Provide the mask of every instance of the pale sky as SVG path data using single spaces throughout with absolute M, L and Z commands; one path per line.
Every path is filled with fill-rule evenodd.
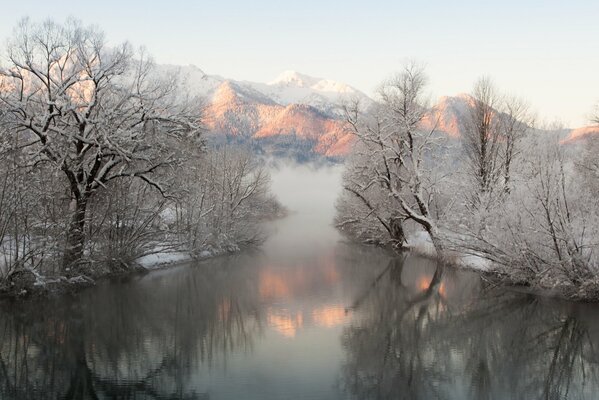
M 378 83 L 395 71 L 407 60 L 415 60 L 426 65 L 434 97 L 469 92 L 474 81 L 481 75 L 490 75 L 501 90 L 526 98 L 542 120 L 559 120 L 569 127 L 587 124 L 589 115 L 599 98 L 599 23 L 599 0 L 481 0 L 345 1 L 307 0 L 288 2 L 271 0 L 167 1 L 110 0 L 92 1 L 0 0 L 5 3 L 0 14 L 0 36 L 3 44 L 20 18 L 28 16 L 35 20 L 50 18 L 61 21 L 69 15 L 103 28 L 112 44 L 127 40 L 136 45 L 144 45 L 159 63 L 194 64 L 208 73 L 234 79 L 268 82 L 285 70 L 295 70 L 306 74 L 345 82 L 371 95 Z

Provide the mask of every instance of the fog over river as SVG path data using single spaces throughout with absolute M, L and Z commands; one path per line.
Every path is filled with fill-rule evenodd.
M 475 274 L 438 266 L 434 261 L 410 255 L 395 257 L 385 251 L 348 242 L 331 225 L 340 188 L 341 167 L 285 166 L 271 173 L 274 192 L 291 213 L 285 218 L 267 223 L 268 240 L 258 249 L 104 282 L 73 297 L 0 305 L 0 399 L 437 399 L 593 399 L 599 392 L 599 308 L 593 305 L 576 305 L 492 287 Z

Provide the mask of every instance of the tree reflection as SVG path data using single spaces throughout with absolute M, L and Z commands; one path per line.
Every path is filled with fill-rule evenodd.
M 258 306 L 257 292 L 242 274 L 227 273 L 227 265 L 216 265 L 201 274 L 195 273 L 154 274 L 147 279 L 131 278 L 137 282 L 106 285 L 85 293 L 76 301 L 63 301 L 34 304 L 16 304 L 0 316 L 0 399 L 46 399 L 50 398 L 73 399 L 207 399 L 208 395 L 199 389 L 193 371 L 209 368 L 215 363 L 226 364 L 228 353 L 252 349 L 253 337 L 261 332 L 262 324 Z
M 343 345 L 346 352 L 346 362 L 342 370 L 342 386 L 355 399 L 564 399 L 592 398 L 599 387 L 597 327 L 593 325 L 592 309 L 497 289 L 487 290 L 477 277 L 465 278 L 462 273 L 446 270 L 430 261 L 409 259 L 392 261 L 385 278 L 380 279 L 367 296 L 358 300 L 353 323 L 343 331 Z

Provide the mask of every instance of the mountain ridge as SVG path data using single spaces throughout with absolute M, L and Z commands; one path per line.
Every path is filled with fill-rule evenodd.
M 183 66 L 163 65 L 159 68 L 171 71 L 176 69 L 181 72 L 191 94 L 205 98 L 204 117 L 206 127 L 214 134 L 246 140 L 267 140 L 272 144 L 278 140 L 289 148 L 296 146 L 303 150 L 310 148 L 314 155 L 337 158 L 347 155 L 355 138 L 347 131 L 343 117 L 342 103 L 358 99 L 365 110 L 377 102 L 357 89 L 347 84 L 333 80 L 309 76 L 295 71 L 285 71 L 267 83 L 234 80 L 215 75 L 209 75 L 195 65 Z M 422 122 L 425 129 L 435 128 L 453 139 L 460 138 L 469 112 L 475 101 L 470 95 L 463 93 L 454 96 L 442 96 Z M 599 136 L 599 126 L 592 125 L 573 129 L 567 129 L 562 143 L 567 144 L 582 141 L 591 137 Z

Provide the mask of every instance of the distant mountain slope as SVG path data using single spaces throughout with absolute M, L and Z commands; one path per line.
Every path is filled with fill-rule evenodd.
M 253 139 L 273 145 L 279 137 L 282 144 L 287 147 L 300 146 L 304 152 L 307 147 L 316 155 L 331 157 L 341 157 L 349 152 L 352 140 L 344 129 L 341 106 L 346 101 L 358 99 L 367 106 L 373 103 L 366 95 L 351 86 L 334 81 L 311 77 L 294 72 L 286 72 L 270 83 L 258 83 L 225 79 L 219 76 L 205 74 L 201 69 L 193 66 L 179 67 L 166 65 L 159 67 L 167 71 L 179 70 L 191 93 L 205 98 L 204 111 L 204 119 L 207 126 L 213 134 L 220 134 L 248 140 Z
M 180 67 L 162 64 L 161 69 L 165 71 L 178 70 L 187 83 L 190 93 L 204 97 L 204 116 L 206 125 L 214 135 L 233 137 L 238 141 L 253 141 L 256 146 L 281 154 L 292 153 L 304 159 L 319 156 L 338 158 L 348 154 L 355 138 L 346 130 L 343 118 L 342 105 L 351 100 L 359 100 L 364 110 L 376 103 L 365 94 L 347 84 L 326 79 L 312 77 L 293 71 L 286 71 L 270 82 L 264 83 L 231 80 L 215 75 L 208 75 L 195 66 Z M 456 140 L 461 136 L 469 118 L 469 112 L 475 101 L 468 93 L 455 96 L 443 96 L 424 119 L 421 125 L 426 129 L 435 129 Z M 571 130 L 561 143 L 573 143 L 599 134 L 599 126 L 589 126 Z
M 470 117 L 470 109 L 474 106 L 475 102 L 473 98 L 467 94 L 461 94 L 454 97 L 445 96 L 440 98 L 439 102 L 435 105 L 430 113 L 426 115 L 422 122 L 423 129 L 436 129 L 454 138 L 460 137 L 467 122 Z
M 247 82 L 248 85 L 265 94 L 280 104 L 284 105 L 295 104 L 302 104 L 309 105 L 328 115 L 335 116 L 342 116 L 340 105 L 346 101 L 353 99 L 358 99 L 362 102 L 364 107 L 370 106 L 373 102 L 368 96 L 347 84 L 325 79 L 311 77 L 294 71 L 286 71 L 280 75 L 274 80 L 268 83 L 251 83 Z
M 599 137 L 599 125 L 592 125 L 588 126 L 582 127 L 570 130 L 569 134 L 560 142 L 563 144 L 568 144 L 583 141 L 587 139 L 592 138 Z
M 160 69 L 168 72 L 178 70 L 186 82 L 191 93 L 208 98 L 212 97 L 223 82 L 230 82 L 236 91 L 253 93 L 253 98 L 258 92 L 266 99 L 281 105 L 302 104 L 311 106 L 325 114 L 335 117 L 342 116 L 340 106 L 348 100 L 359 99 L 363 107 L 369 107 L 374 102 L 366 94 L 344 83 L 331 80 L 312 77 L 293 71 L 286 71 L 269 83 L 263 83 L 244 81 L 238 81 L 204 73 L 201 69 L 193 65 L 185 66 L 161 65 Z
M 206 125 L 212 132 L 245 138 L 264 139 L 285 136 L 294 136 L 296 140 L 311 143 L 312 150 L 317 154 L 332 157 L 343 156 L 349 152 L 350 141 L 341 120 L 332 117 L 309 105 L 301 104 L 282 105 L 266 97 L 250 88 L 240 86 L 236 83 L 224 81 L 214 92 L 204 111 Z M 290 143 L 286 137 L 286 143 Z

